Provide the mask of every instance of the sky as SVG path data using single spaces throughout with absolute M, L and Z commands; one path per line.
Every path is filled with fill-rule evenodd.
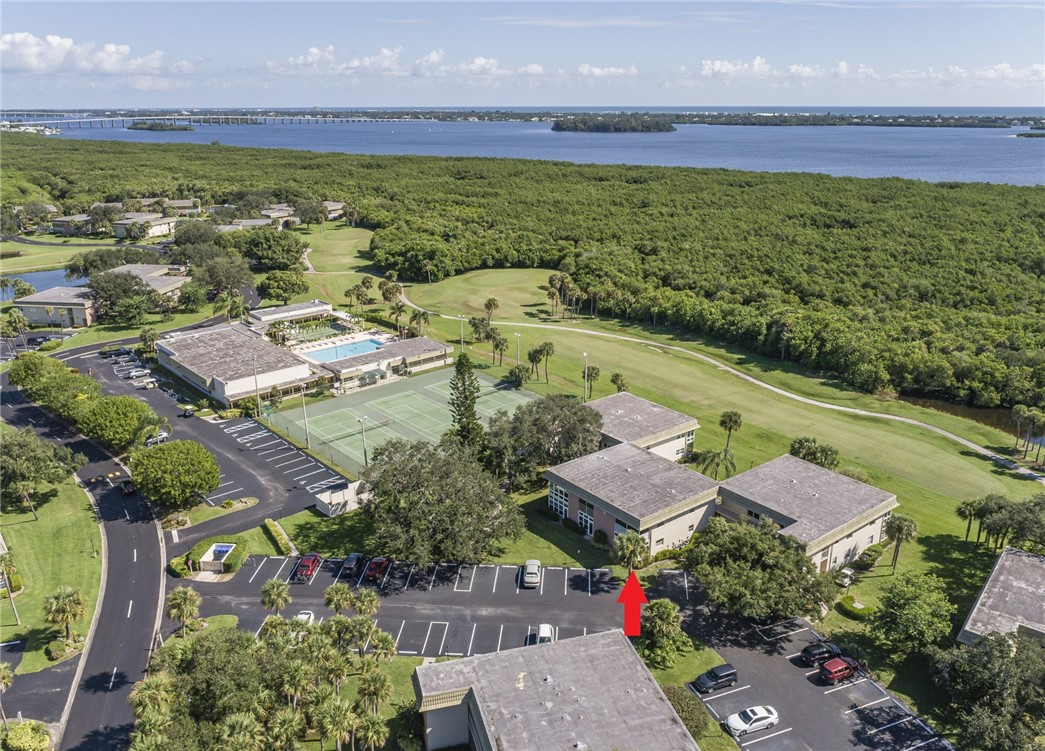
M 708 2 L 238 2 L 65 2 L 3 2 L 0 6 L 0 103 L 6 109 L 269 107 L 668 106 L 1045 106 L 1045 2 L 1012 0 L 957 2 L 949 0 L 799 0 Z

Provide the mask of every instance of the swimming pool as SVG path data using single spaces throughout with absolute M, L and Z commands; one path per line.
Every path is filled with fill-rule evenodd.
M 376 351 L 384 342 L 374 339 L 367 339 L 359 341 L 341 344 L 302 353 L 305 356 L 318 362 L 326 363 L 344 359 L 361 354 Z

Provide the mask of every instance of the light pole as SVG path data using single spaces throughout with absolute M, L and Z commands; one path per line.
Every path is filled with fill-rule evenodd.
M 459 319 L 460 327 L 460 345 L 462 353 L 464 352 L 463 338 L 464 326 L 464 317 L 460 315 Z
M 583 351 L 584 363 L 583 375 L 582 398 L 582 402 L 586 402 L 587 396 L 587 388 L 588 368 L 587 363 L 588 353 Z
M 519 332 L 515 332 L 514 335 L 516 337 L 517 345 L 517 364 L 521 364 L 521 352 L 520 348 L 521 344 L 521 335 Z
M 311 449 L 310 438 L 307 416 L 306 402 L 305 398 L 306 384 L 302 383 L 301 387 L 302 407 L 303 411 L 306 445 L 306 449 Z
M 263 416 L 258 383 L 257 370 L 257 355 L 252 355 L 253 372 L 254 378 L 257 414 L 259 418 Z
M 362 445 L 363 446 L 364 462 L 365 467 L 368 467 L 368 456 L 365 432 L 365 421 L 368 417 L 364 415 L 357 419 L 357 421 L 361 425 Z

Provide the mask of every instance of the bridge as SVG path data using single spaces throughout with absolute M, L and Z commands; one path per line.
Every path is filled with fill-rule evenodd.
M 136 123 L 154 123 L 172 125 L 279 125 L 292 124 L 297 125 L 347 123 L 369 123 L 414 120 L 419 118 L 372 118 L 355 116 L 351 117 L 331 115 L 238 115 L 234 114 L 194 115 L 175 114 L 167 115 L 132 116 L 127 115 L 103 116 L 38 117 L 34 112 L 0 112 L 0 119 L 11 125 L 27 125 L 53 127 L 98 127 L 125 128 Z

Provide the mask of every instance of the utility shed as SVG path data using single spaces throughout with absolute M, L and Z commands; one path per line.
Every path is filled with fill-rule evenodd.
M 1012 548 L 1006 548 L 999 557 L 977 600 L 957 638 L 957 642 L 969 644 L 993 632 L 1005 634 L 1026 631 L 1040 638 L 1045 638 L 1045 557 Z
M 620 629 L 539 645 L 535 645 L 417 667 L 414 677 L 415 691 L 425 726 L 425 747 L 429 751 L 461 744 L 480 751 L 607 751 L 620 748 L 629 751 L 700 751 L 655 680 Z

